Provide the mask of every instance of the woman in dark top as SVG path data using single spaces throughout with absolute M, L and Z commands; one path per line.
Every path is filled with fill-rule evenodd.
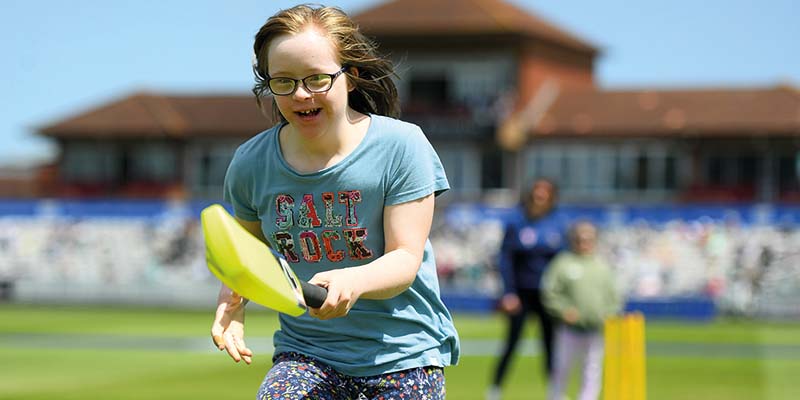
M 548 378 L 552 370 L 553 322 L 543 306 L 540 288 L 542 275 L 553 257 L 565 246 L 566 219 L 555 210 L 557 187 L 552 181 L 541 178 L 533 182 L 529 192 L 523 196 L 520 215 L 507 223 L 500 253 L 499 267 L 503 282 L 504 291 L 499 303 L 499 309 L 509 316 L 509 328 L 503 353 L 496 367 L 492 385 L 487 395 L 487 399 L 498 399 L 500 395 L 500 388 L 510 361 L 513 356 L 524 326 L 525 320 L 530 312 L 538 317 L 541 333 L 540 337 L 543 354 L 544 370 Z

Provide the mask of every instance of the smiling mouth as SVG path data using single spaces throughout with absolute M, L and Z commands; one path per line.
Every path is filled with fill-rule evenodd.
M 317 115 L 321 112 L 321 108 L 316 108 L 314 109 L 296 112 L 299 116 L 304 117 L 316 116 Z

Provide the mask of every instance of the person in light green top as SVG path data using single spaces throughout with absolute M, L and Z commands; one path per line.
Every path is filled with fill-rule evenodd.
M 554 370 L 550 378 L 548 390 L 548 400 L 560 400 L 564 398 L 572 367 L 578 359 L 583 359 L 582 381 L 578 399 L 582 400 L 597 399 L 601 390 L 603 354 L 604 349 L 603 336 L 604 320 L 620 311 L 622 302 L 617 290 L 611 269 L 595 252 L 597 237 L 597 228 L 589 222 L 577 222 L 570 230 L 571 247 L 556 256 L 543 277 L 543 294 L 545 307 L 560 323 L 555 335 Z

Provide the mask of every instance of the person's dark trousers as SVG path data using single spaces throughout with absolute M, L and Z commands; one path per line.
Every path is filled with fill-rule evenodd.
M 517 292 L 522 305 L 522 311 L 516 314 L 509 316 L 509 327 L 505 345 L 502 356 L 496 368 L 493 383 L 497 386 L 501 385 L 507 370 L 507 368 L 514 355 L 525 324 L 526 317 L 531 313 L 535 313 L 539 320 L 541 348 L 544 350 L 543 359 L 545 378 L 547 379 L 551 376 L 553 362 L 552 357 L 553 350 L 554 322 L 552 318 L 543 307 L 540 291 L 535 289 L 522 289 Z

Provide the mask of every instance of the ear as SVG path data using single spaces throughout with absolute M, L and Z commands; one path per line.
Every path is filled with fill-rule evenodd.
M 359 77 L 359 71 L 357 67 L 352 66 L 348 68 L 347 73 L 352 76 L 357 77 L 355 78 Z M 352 91 L 355 90 L 356 86 L 352 81 L 352 80 L 348 79 L 348 91 Z

